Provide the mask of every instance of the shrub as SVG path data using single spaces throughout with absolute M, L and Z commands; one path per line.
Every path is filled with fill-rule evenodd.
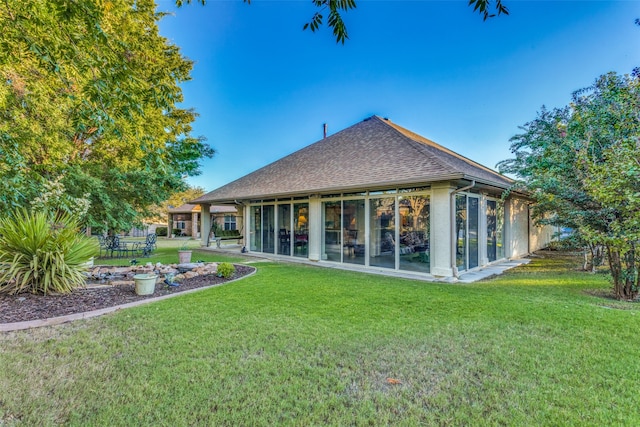
M 235 268 L 233 264 L 227 262 L 223 262 L 218 264 L 217 269 L 217 273 L 218 277 L 228 278 L 232 277 L 235 272 Z
M 69 214 L 54 216 L 45 212 L 29 212 L 25 210 L 18 210 L 8 217 L 0 220 L 0 292 L 15 294 L 27 291 L 46 294 L 50 292 L 67 293 L 84 284 L 86 279 L 84 273 L 91 258 L 98 255 L 98 249 L 96 241 L 79 233 L 79 222 Z
M 155 233 L 157 236 L 161 236 L 166 237 L 167 235 L 167 227 L 157 227 L 155 231 Z

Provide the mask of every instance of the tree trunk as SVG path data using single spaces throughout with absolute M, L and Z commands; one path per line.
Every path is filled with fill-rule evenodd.
M 608 246 L 607 250 L 610 269 L 613 281 L 614 291 L 615 297 L 620 300 L 634 300 L 638 294 L 638 274 L 636 266 L 635 253 L 635 248 L 633 244 L 631 250 L 626 251 L 622 256 L 619 249 Z
M 583 267 L 583 271 L 587 271 L 592 270 L 593 266 L 593 264 L 590 264 L 589 261 L 589 252 L 587 251 L 587 247 L 584 247 L 583 250 L 583 256 L 584 260 Z

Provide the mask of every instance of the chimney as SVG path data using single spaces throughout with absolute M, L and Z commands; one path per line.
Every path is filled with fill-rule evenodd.
M 327 123 L 324 123 L 323 126 L 323 137 L 326 138 L 327 136 Z

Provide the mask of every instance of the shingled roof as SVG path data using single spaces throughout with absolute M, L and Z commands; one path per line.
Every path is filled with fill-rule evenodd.
M 196 199 L 192 203 L 221 203 L 241 200 L 373 189 L 406 185 L 423 185 L 438 181 L 468 179 L 499 188 L 508 188 L 513 184 L 512 180 L 490 169 L 378 116 L 373 116 L 350 127 L 306 147 Z
M 200 205 L 194 204 L 184 204 L 178 207 L 169 208 L 167 212 L 177 214 L 182 213 L 186 213 L 201 212 L 201 208 Z M 236 212 L 236 208 L 233 206 L 224 205 L 220 206 L 210 206 L 210 213 L 232 213 Z

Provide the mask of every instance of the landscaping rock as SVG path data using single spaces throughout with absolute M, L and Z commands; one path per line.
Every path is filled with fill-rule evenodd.
M 112 281 L 109 281 L 108 284 L 112 286 L 123 286 L 134 285 L 134 281 L 122 280 L 116 280 Z
M 179 272 L 182 273 L 193 270 L 199 267 L 203 266 L 203 264 L 201 263 L 181 263 L 183 264 L 178 264 L 176 267 Z

